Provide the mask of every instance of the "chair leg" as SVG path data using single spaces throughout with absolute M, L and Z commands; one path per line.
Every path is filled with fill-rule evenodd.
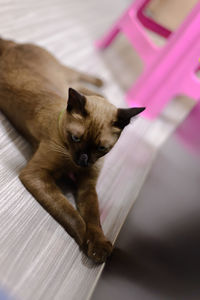
M 106 35 L 95 43 L 95 44 L 98 49 L 104 49 L 109 46 L 114 39 L 120 31 L 119 27 L 116 24 Z
M 126 100 L 131 107 L 141 107 L 139 106 L 146 107 L 146 108 L 144 112 L 143 111 L 141 115 L 146 118 L 152 120 L 158 117 L 163 110 L 166 106 L 173 98 L 176 93 L 172 90 L 169 88 L 168 84 L 158 87 L 157 85 L 153 85 L 151 81 L 147 80 L 146 81 L 142 78 L 135 84 L 130 88 L 126 95 Z
M 189 148 L 199 154 L 200 154 L 200 137 L 198 128 L 200 127 L 200 102 L 198 102 L 194 108 L 192 110 L 187 117 L 183 122 L 178 128 L 175 133 L 177 137 L 183 141 L 185 145 L 189 146 L 187 147 Z
M 146 110 L 140 114 L 142 116 L 148 119 L 152 120 L 156 118 L 159 114 L 159 111 L 155 111 L 154 108 L 154 106 L 150 101 L 149 105 L 145 102 L 147 101 L 142 101 L 136 93 L 134 93 L 134 84 L 133 86 L 127 93 L 125 97 L 126 98 L 126 102 L 128 103 L 130 107 L 140 107 L 142 106 L 146 107 Z M 146 99 L 148 100 L 147 97 Z
M 184 80 L 180 89 L 180 94 L 184 94 L 190 98 L 195 99 L 193 100 L 198 101 L 200 98 L 200 79 L 198 79 L 195 73 L 192 73 L 185 81 Z
M 139 24 L 138 20 L 130 15 L 128 20 L 125 22 L 129 22 L 129 26 L 123 26 L 122 30 L 125 35 L 142 59 L 145 63 L 146 66 L 149 66 L 160 51 L 160 48 L 153 44 L 153 43 L 147 35 L 143 28 Z

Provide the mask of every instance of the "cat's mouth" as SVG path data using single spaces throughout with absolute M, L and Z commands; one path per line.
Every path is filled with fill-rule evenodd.
M 75 163 L 80 167 L 87 168 L 89 165 L 89 163 L 86 164 L 77 162 Z

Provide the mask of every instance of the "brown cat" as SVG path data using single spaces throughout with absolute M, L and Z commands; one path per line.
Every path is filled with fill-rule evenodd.
M 0 39 L 0 109 L 17 129 L 27 138 L 34 148 L 34 155 L 19 175 L 22 182 L 38 201 L 66 230 L 77 242 L 89 257 L 95 262 L 100 263 L 105 261 L 112 251 L 112 246 L 103 233 L 100 222 L 97 194 L 95 188 L 101 165 L 102 157 L 109 152 L 117 141 L 123 128 L 128 125 L 131 118 L 144 110 L 143 108 L 118 109 L 101 96 L 84 88 L 72 89 L 81 81 L 89 82 L 97 86 L 101 86 L 101 81 L 96 78 L 76 71 L 62 65 L 50 54 L 42 48 L 29 44 L 20 44 Z M 76 197 L 77 210 L 70 204 L 55 182 L 62 174 L 74 178 L 77 186 Z

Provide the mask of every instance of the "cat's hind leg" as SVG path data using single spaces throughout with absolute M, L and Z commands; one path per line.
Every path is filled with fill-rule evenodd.
M 67 79 L 70 80 L 79 82 L 80 81 L 92 84 L 93 85 L 99 87 L 103 86 L 103 81 L 99 78 L 95 76 L 79 71 L 73 69 L 65 66 L 63 66 L 63 69 L 65 73 Z
M 84 82 L 92 84 L 98 87 L 102 87 L 103 86 L 103 82 L 100 78 L 84 73 L 79 72 L 78 75 L 79 73 L 79 81 L 84 81 Z
M 90 89 L 84 87 L 78 83 L 74 84 L 73 83 L 72 88 L 73 88 L 83 95 L 86 96 L 96 96 L 105 98 L 104 95 L 101 94 L 97 92 Z

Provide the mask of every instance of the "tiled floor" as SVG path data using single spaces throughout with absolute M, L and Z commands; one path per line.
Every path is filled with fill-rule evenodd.
M 151 170 L 139 196 L 122 229 L 116 244 L 117 248 L 113 256 L 105 269 L 93 295 L 92 300 L 112 299 L 119 300 L 130 300 L 134 299 L 141 300 L 199 300 L 200 298 L 200 223 L 200 155 L 195 155 L 187 150 L 174 136 L 169 141 L 164 144 Z

